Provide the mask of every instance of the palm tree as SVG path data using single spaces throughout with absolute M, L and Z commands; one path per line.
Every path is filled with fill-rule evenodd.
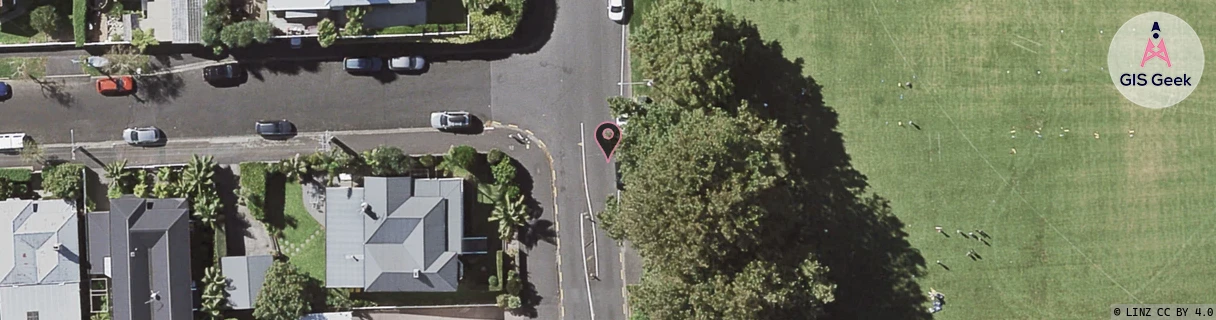
M 226 305 L 226 295 L 225 288 L 227 283 L 227 279 L 221 272 L 219 268 L 213 266 L 206 269 L 203 281 L 205 285 L 202 297 L 202 310 L 205 316 L 209 319 L 223 319 L 222 312 Z
M 213 229 L 218 226 L 220 216 L 219 213 L 222 208 L 222 204 L 219 197 L 213 188 L 208 191 L 199 193 L 193 200 L 193 214 L 195 218 L 209 228 Z
M 283 170 L 283 173 L 287 179 L 303 182 L 308 178 L 311 171 L 308 163 L 302 160 L 298 153 L 295 157 L 283 160 L 280 164 Z
M 105 165 L 104 169 L 106 178 L 115 181 L 124 180 L 130 176 L 129 172 L 125 170 L 128 161 L 124 159 L 110 163 Z
M 521 227 L 526 225 L 527 215 L 527 207 L 524 203 L 525 196 L 519 195 L 517 199 L 501 202 L 496 204 L 488 220 L 498 222 L 500 238 L 505 241 L 514 237 L 516 227 Z
M 133 190 L 132 194 L 138 197 L 144 198 L 148 196 L 149 183 L 148 178 L 149 175 L 148 172 L 142 169 L 135 169 L 134 175 L 136 179 L 136 183 Z
M 214 162 L 212 156 L 203 156 L 193 155 L 186 167 L 183 173 L 180 189 L 181 192 L 188 196 L 194 196 L 201 192 L 212 188 L 212 178 L 214 174 Z

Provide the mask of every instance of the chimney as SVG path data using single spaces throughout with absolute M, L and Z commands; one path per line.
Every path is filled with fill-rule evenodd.
M 53 246 L 53 250 L 57 252 L 60 251 L 61 247 L 61 243 L 55 243 Z
M 361 210 L 363 213 L 367 213 L 369 208 L 370 207 L 368 203 L 364 202 L 362 202 L 360 206 L 361 206 Z
M 421 273 L 420 269 L 414 269 L 413 274 L 413 278 L 417 279 L 420 278 L 421 274 Z

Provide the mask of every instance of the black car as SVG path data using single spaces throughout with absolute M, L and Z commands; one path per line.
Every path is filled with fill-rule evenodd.
M 203 70 L 203 77 L 205 81 L 214 83 L 215 82 L 236 82 L 240 80 L 245 76 L 246 72 L 239 64 L 232 63 L 230 64 L 217 65 L 205 67 Z
M 293 124 L 286 120 L 262 120 L 255 123 L 255 132 L 260 135 L 267 138 L 287 138 L 293 136 L 295 133 L 295 128 Z

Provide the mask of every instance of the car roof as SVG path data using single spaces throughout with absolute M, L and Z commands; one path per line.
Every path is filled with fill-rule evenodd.
M 609 0 L 609 5 L 612 6 L 623 6 L 623 0 Z

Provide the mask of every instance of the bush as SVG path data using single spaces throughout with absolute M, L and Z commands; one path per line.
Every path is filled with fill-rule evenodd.
M 496 254 L 496 273 L 495 275 L 497 279 L 505 279 L 504 272 L 505 267 L 504 264 L 505 260 L 504 257 L 505 253 L 501 250 L 497 250 L 495 256 Z M 501 285 L 497 290 L 502 290 Z
M 495 148 L 490 150 L 487 154 L 487 163 L 490 165 L 495 165 L 507 158 L 505 154 L 500 150 Z
M 267 43 L 273 34 L 274 27 L 269 22 L 253 21 L 243 21 L 223 27 L 220 33 L 220 39 L 228 48 L 240 48 L 249 46 L 255 42 L 260 43 Z
M 445 158 L 445 162 L 450 162 L 448 166 L 454 166 L 458 168 L 462 168 L 467 170 L 471 168 L 474 162 L 477 152 L 473 147 L 465 145 L 451 147 L 448 154 Z
M 514 181 L 517 172 L 514 164 L 510 161 L 502 161 L 492 166 L 492 173 L 495 183 L 500 184 L 506 184 Z
M 522 282 L 515 270 L 509 270 L 507 278 L 505 285 L 507 292 L 512 295 L 519 295 L 522 288 Z
M 4 169 L 0 169 L 0 178 L 6 178 L 12 182 L 27 182 L 31 180 L 32 170 L 21 168 L 6 168 Z
M 73 33 L 76 45 L 76 47 L 83 47 L 87 40 L 87 21 L 88 11 L 87 0 L 73 0 L 73 11 L 71 17 L 73 25 Z
M 50 5 L 43 5 L 33 10 L 29 15 L 30 22 L 29 23 L 31 27 L 38 31 L 49 35 L 58 29 L 58 22 L 60 18 L 56 10 L 56 8 Z
M 347 23 L 343 30 L 343 36 L 354 36 L 363 35 L 366 31 L 363 25 L 363 18 L 371 7 L 354 7 L 352 8 L 348 8 L 345 13 L 347 18 Z
M 433 155 L 427 154 L 420 157 L 419 160 L 420 165 L 425 168 L 433 168 L 436 164 L 436 159 Z
M 222 43 L 220 37 L 222 30 L 230 21 L 230 13 L 227 0 L 208 0 L 204 5 L 204 12 L 203 27 L 201 33 L 201 40 L 204 45 L 212 47 L 218 51 L 222 51 L 222 47 L 218 46 Z
M 509 310 L 513 310 L 518 309 L 522 307 L 522 301 L 519 296 L 515 295 L 507 294 L 500 294 L 496 299 L 497 305 L 502 308 Z
M 81 164 L 71 163 L 63 163 L 47 168 L 43 170 L 43 185 L 44 189 L 52 194 L 55 198 L 75 200 L 80 196 L 82 184 L 82 174 L 85 166 Z
M 149 29 L 146 31 L 142 29 L 134 29 L 132 33 L 131 45 L 137 49 L 139 53 L 143 54 L 148 47 L 159 45 L 160 43 L 155 37 L 155 29 Z
M 321 47 L 328 47 L 335 43 L 338 37 L 337 29 L 333 21 L 327 18 L 325 18 L 319 22 L 317 27 L 318 41 Z
M 489 287 L 489 291 L 494 292 L 496 292 L 502 290 L 502 288 L 499 279 L 496 275 L 491 275 L 488 279 Z
M 121 1 L 112 1 L 110 7 L 107 14 L 113 17 L 118 17 L 122 15 L 125 8 Z

